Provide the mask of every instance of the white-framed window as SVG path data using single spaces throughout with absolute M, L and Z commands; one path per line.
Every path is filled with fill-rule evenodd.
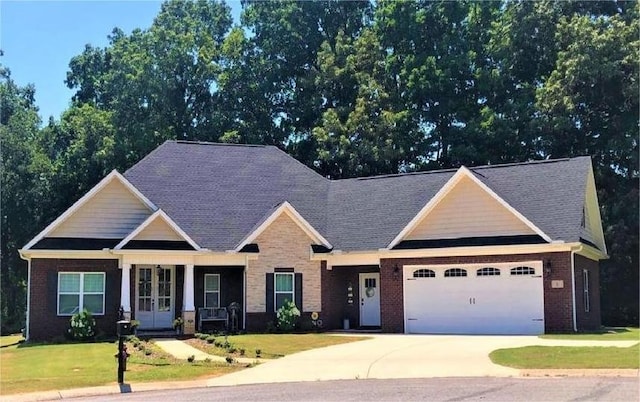
M 492 267 L 483 267 L 485 268 L 478 269 L 476 272 L 477 276 L 499 276 L 500 274 L 500 269 Z
M 294 282 L 294 273 L 280 273 L 276 272 L 274 275 L 274 307 L 276 311 L 283 306 L 286 300 L 288 300 L 295 303 Z
M 435 273 L 433 270 L 429 269 L 418 269 L 413 272 L 413 277 L 416 278 L 431 278 L 435 277 Z
M 584 308 L 585 312 L 589 312 L 590 311 L 590 307 L 589 286 L 589 271 L 585 269 L 584 271 L 583 269 L 583 290 L 584 304 Z
M 466 269 L 458 268 L 450 268 L 452 269 L 447 269 L 444 274 L 444 277 L 466 277 L 467 275 L 467 271 Z
M 216 308 L 220 307 L 220 274 L 204 274 L 204 307 Z
M 104 315 L 105 297 L 105 272 L 58 272 L 58 315 L 64 316 L 69 315 L 69 316 L 87 309 L 92 315 Z

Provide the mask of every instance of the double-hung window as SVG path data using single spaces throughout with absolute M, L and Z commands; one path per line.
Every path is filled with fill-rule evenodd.
M 275 301 L 274 306 L 276 311 L 284 305 L 287 300 L 295 303 L 294 294 L 294 273 L 275 273 L 274 275 L 275 287 L 274 285 Z
M 58 315 L 72 315 L 85 309 L 95 315 L 104 315 L 104 310 L 105 302 L 104 298 L 105 294 L 105 273 L 96 273 L 60 272 L 58 275 Z
M 204 306 L 211 308 L 216 308 L 220 307 L 220 275 L 216 274 L 205 274 L 204 279 L 205 284 L 204 289 Z

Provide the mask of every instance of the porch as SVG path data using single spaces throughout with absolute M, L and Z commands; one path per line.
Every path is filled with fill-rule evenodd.
M 169 264 L 158 257 L 158 263 L 122 264 L 121 302 L 126 318 L 139 321 L 139 331 L 173 331 L 175 318 L 183 318 L 183 334 L 192 334 L 199 330 L 210 329 L 226 329 L 227 320 L 201 320 L 199 311 L 210 311 L 214 309 L 226 308 L 233 304 L 236 308 L 234 312 L 234 324 L 237 329 L 245 329 L 245 316 L 244 312 L 245 300 L 244 292 L 245 286 L 245 265 L 217 265 Z M 198 328 L 199 322 L 204 328 Z

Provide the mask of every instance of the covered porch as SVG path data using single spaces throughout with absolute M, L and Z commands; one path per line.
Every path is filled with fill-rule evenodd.
M 246 284 L 246 269 L 248 257 L 240 254 L 216 256 L 208 255 L 162 255 L 155 253 L 144 254 L 139 252 L 134 254 L 127 253 L 122 256 L 121 295 L 120 303 L 125 312 L 125 318 L 139 321 L 139 329 L 147 331 L 157 331 L 173 329 L 175 319 L 182 318 L 183 334 L 192 334 L 200 330 L 227 329 L 227 325 L 233 324 L 234 328 L 240 330 L 245 328 Z M 223 317 L 222 310 L 233 304 L 234 308 L 233 314 Z M 217 319 L 210 314 L 218 314 Z

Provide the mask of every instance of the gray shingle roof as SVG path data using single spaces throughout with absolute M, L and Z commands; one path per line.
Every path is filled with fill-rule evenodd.
M 373 250 L 386 247 L 420 210 L 457 171 L 450 170 L 332 181 L 324 178 L 275 147 L 181 142 L 167 141 L 126 172 L 125 177 L 148 198 L 167 213 L 179 226 L 201 246 L 213 250 L 232 250 L 282 202 L 287 201 L 321 234 L 338 250 Z M 554 240 L 579 241 L 582 213 L 587 175 L 591 161 L 588 156 L 569 159 L 471 168 L 478 178 Z

